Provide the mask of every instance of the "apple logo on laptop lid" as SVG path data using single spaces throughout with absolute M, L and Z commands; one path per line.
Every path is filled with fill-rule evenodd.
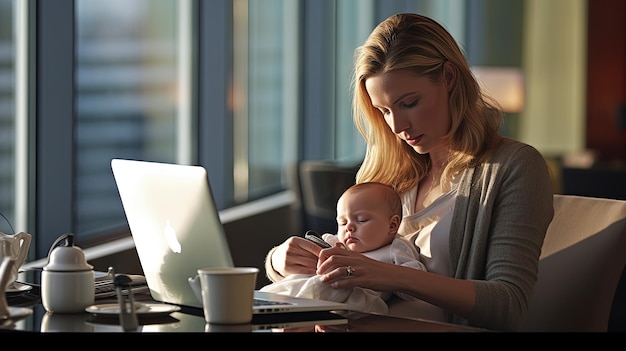
M 175 253 L 181 253 L 182 249 L 181 245 L 178 239 L 176 234 L 176 230 L 171 224 L 170 220 L 168 219 L 163 229 L 164 237 L 165 235 L 166 242 L 170 249 Z

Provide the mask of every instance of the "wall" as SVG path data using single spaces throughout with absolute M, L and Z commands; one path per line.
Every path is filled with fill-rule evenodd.
M 620 0 L 589 0 L 588 23 L 587 104 L 586 133 L 587 147 L 596 151 L 602 162 L 626 165 L 626 20 L 626 1 Z M 621 117 L 618 111 L 621 107 Z
M 525 2 L 523 66 L 526 73 L 526 87 L 527 95 L 525 111 L 520 115 L 520 139 L 533 145 L 546 155 L 555 156 L 593 150 L 601 162 L 622 165 L 626 164 L 626 63 L 626 3 L 622 0 L 553 0 L 549 1 L 529 0 Z
M 523 66 L 526 73 L 526 103 L 524 111 L 520 115 L 520 139 L 534 146 L 547 155 L 557 155 L 584 150 L 585 146 L 584 131 L 585 124 L 586 58 L 586 0 L 529 0 L 525 2 Z

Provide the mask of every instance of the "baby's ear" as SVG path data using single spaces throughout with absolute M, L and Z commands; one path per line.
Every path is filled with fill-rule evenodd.
M 389 234 L 393 234 L 395 235 L 398 231 L 400 225 L 401 219 L 399 215 L 395 214 L 396 215 L 392 215 L 389 220 Z

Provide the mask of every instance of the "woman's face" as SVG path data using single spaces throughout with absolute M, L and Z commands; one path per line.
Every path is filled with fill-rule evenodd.
M 445 152 L 449 149 L 442 137 L 448 132 L 451 124 L 451 119 L 448 102 L 448 97 L 452 79 L 449 75 L 443 74 L 446 79 L 434 84 L 429 78 L 417 76 L 413 72 L 406 70 L 398 70 L 376 74 L 366 79 L 365 86 L 373 106 L 380 111 L 390 129 L 416 151 L 421 154 Z

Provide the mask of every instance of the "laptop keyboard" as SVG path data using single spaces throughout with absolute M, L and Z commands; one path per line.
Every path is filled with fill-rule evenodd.
M 105 281 L 95 281 L 95 298 L 98 299 L 111 297 L 116 295 L 116 290 L 114 284 L 112 280 Z M 145 284 L 140 284 L 132 287 L 133 294 L 141 293 L 149 291 L 147 284 L 143 283 Z M 125 295 L 127 295 L 128 290 L 125 289 L 121 291 Z
M 98 272 L 99 273 L 96 277 L 94 282 L 95 288 L 95 298 L 98 299 L 107 298 L 116 296 L 116 289 L 114 285 L 113 278 L 116 275 L 111 267 L 106 273 L 106 274 Z M 141 275 L 128 274 L 127 276 L 131 279 L 132 290 L 133 294 L 149 291 L 145 277 Z M 129 292 L 125 289 L 121 291 L 125 296 Z
M 277 305 L 292 304 L 287 302 L 272 301 L 263 299 L 255 298 L 254 299 L 254 303 L 253 301 L 254 306 L 268 306 Z

